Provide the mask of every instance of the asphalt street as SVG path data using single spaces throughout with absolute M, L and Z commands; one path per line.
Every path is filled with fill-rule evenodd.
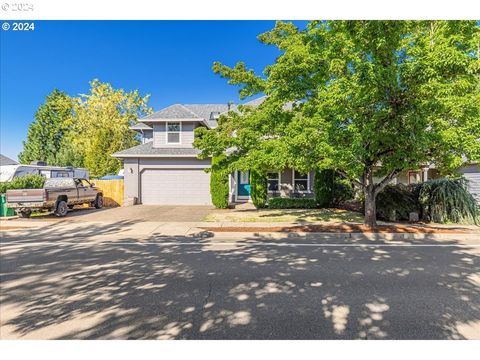
M 2 339 L 20 338 L 47 339 L 473 339 L 480 339 L 480 242 L 442 241 L 387 242 L 381 239 L 350 242 L 323 235 L 303 242 L 301 237 L 272 239 L 266 234 L 246 237 L 219 237 L 198 239 L 156 236 L 147 240 L 130 237 L 114 237 L 90 238 L 86 235 L 61 240 L 35 237 L 5 236 L 1 239 L 1 255 L 0 334 Z

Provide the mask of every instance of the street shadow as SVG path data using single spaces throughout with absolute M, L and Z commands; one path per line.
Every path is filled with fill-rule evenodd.
M 354 242 L 329 235 L 319 237 L 287 233 L 280 239 L 273 239 L 267 233 L 250 236 L 241 241 L 225 240 L 206 232 L 191 238 L 157 237 L 142 242 L 127 236 L 112 240 L 85 243 L 84 237 L 94 233 L 108 235 L 129 225 L 123 222 L 94 229 L 78 229 L 78 241 L 55 241 L 41 246 L 29 245 L 30 239 L 13 240 L 8 237 L 2 239 L 0 270 L 1 274 L 1 338 L 105 339 L 457 339 L 480 338 L 480 265 L 478 248 L 466 246 L 423 246 L 437 243 L 433 238 L 412 241 L 415 246 L 377 246 L 384 243 L 381 233 Z M 40 229 L 35 239 L 58 238 L 61 234 L 52 227 Z M 450 241 L 442 245 L 456 245 L 457 241 Z M 326 246 L 312 246 L 321 242 Z

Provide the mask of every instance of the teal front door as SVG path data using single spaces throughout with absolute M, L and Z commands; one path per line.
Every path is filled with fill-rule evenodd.
M 249 173 L 248 171 L 244 172 L 239 171 L 238 170 L 237 175 L 238 197 L 249 197 L 250 193 L 250 184 Z

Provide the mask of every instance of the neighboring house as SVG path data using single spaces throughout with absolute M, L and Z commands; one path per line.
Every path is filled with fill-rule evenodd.
M 9 165 L 15 165 L 19 164 L 18 162 L 5 156 L 1 154 L 0 155 L 0 166 Z
M 433 164 L 422 167 L 418 169 L 413 169 L 408 171 L 404 171 L 399 174 L 397 178 L 392 181 L 393 184 L 401 183 L 402 184 L 409 185 L 424 182 L 433 179 L 441 178 L 440 174 Z M 467 186 L 469 191 L 474 197 L 479 204 L 480 202 L 480 165 L 477 163 L 470 163 L 467 162 L 456 171 L 463 176 L 468 181 Z M 380 178 L 374 178 L 377 182 L 381 180 Z
M 129 203 L 135 200 L 143 204 L 192 205 L 211 205 L 210 186 L 210 174 L 204 171 L 211 166 L 211 159 L 201 160 L 196 157 L 201 152 L 193 147 L 194 131 L 198 126 L 213 128 L 217 126 L 217 120 L 220 115 L 232 109 L 230 104 L 175 104 L 141 119 L 139 123 L 130 128 L 140 133 L 142 140 L 140 145 L 112 154 L 117 158 L 122 159 L 124 163 L 125 201 Z M 302 174 L 292 169 L 286 169 L 281 172 L 273 172 L 268 174 L 269 191 L 272 195 L 287 196 L 312 196 L 313 172 L 306 174 Z M 250 186 L 249 173 L 237 171 L 230 175 L 230 189 L 229 202 L 249 201 L 250 197 Z M 245 105 L 257 106 L 264 99 L 260 98 Z

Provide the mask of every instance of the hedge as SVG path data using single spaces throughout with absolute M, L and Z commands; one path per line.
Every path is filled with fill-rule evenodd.
M 353 198 L 354 194 L 352 185 L 348 180 L 343 178 L 332 169 L 325 169 L 315 171 L 314 184 L 314 191 L 316 202 L 320 208 L 334 207 L 342 202 Z
M 317 207 L 316 200 L 312 198 L 291 198 L 273 197 L 268 200 L 268 207 L 272 209 L 313 209 Z
M 217 208 L 228 208 L 229 184 L 228 185 L 229 178 L 229 172 L 222 168 L 221 163 L 224 157 L 212 157 L 212 164 L 210 180 L 210 188 L 211 198 L 213 205 Z
M 377 195 L 376 200 L 377 218 L 380 219 L 389 221 L 408 220 L 410 212 L 420 212 L 420 208 L 417 197 L 415 195 L 406 185 L 400 184 L 396 185 L 388 185 Z
M 267 174 L 265 173 L 254 170 L 250 170 L 250 195 L 253 203 L 256 208 L 265 208 L 267 203 L 268 195 L 268 181 Z
M 27 175 L 15 177 L 12 181 L 8 182 L 0 182 L 0 193 L 4 193 L 10 189 L 30 189 L 43 188 L 44 183 L 46 178 L 41 175 L 33 174 L 27 174 Z

